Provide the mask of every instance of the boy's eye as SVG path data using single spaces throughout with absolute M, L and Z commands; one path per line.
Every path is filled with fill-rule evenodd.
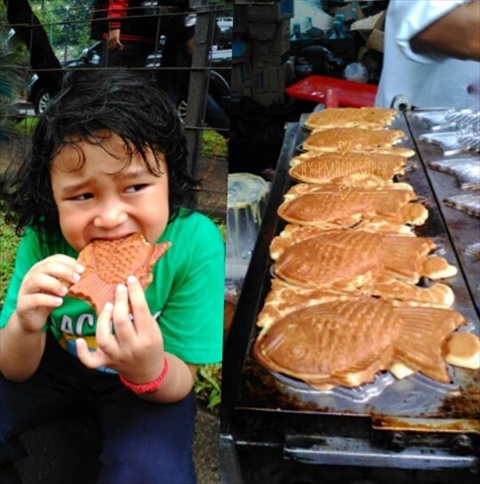
M 93 198 L 93 194 L 89 193 L 82 193 L 84 194 L 77 195 L 71 198 L 73 200 L 80 200 L 78 201 L 87 200 Z
M 145 184 L 137 184 L 135 185 L 128 186 L 125 190 L 127 193 L 134 193 L 139 191 L 143 189 L 148 185 Z

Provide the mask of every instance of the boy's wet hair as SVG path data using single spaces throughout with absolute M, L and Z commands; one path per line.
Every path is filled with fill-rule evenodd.
M 181 123 L 174 107 L 167 95 L 143 74 L 130 72 L 125 69 L 97 71 L 73 71 L 66 77 L 62 91 L 54 98 L 39 121 L 33 136 L 31 152 L 15 175 L 9 189 L 7 215 L 7 220 L 16 224 L 18 233 L 28 226 L 40 232 L 51 233 L 60 230 L 58 214 L 51 187 L 50 172 L 53 160 L 62 147 L 81 141 L 101 143 L 99 133 L 107 131 L 116 134 L 124 141 L 130 159 L 134 153 L 140 153 L 149 171 L 158 176 L 162 176 L 159 162 L 160 158 L 156 158 L 154 164 L 147 161 L 146 154 L 149 150 L 162 155 L 168 167 L 168 176 L 170 220 L 177 216 L 181 207 L 192 209 L 196 206 L 195 182 L 188 172 L 186 142 Z

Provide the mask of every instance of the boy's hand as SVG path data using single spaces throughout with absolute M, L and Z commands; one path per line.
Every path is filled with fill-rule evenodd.
M 90 352 L 84 339 L 77 339 L 77 350 L 79 359 L 89 368 L 97 368 L 104 365 L 116 370 L 132 383 L 142 384 L 152 381 L 160 375 L 163 365 L 163 338 L 157 322 L 150 313 L 142 287 L 135 277 L 130 276 L 127 281 L 127 286 L 119 285 L 116 292 L 114 304 L 107 303 L 99 315 L 97 321 L 96 336 L 97 350 Z M 133 322 L 129 313 L 129 305 L 133 314 Z
M 28 271 L 23 280 L 19 291 L 16 312 L 19 324 L 23 331 L 31 333 L 40 331 L 51 311 L 63 303 L 63 297 L 67 294 L 69 286 L 79 280 L 84 269 L 74 258 L 60 254 L 49 257 L 37 263 Z

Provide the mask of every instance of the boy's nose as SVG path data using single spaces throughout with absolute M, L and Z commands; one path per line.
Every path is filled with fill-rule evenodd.
M 122 208 L 119 204 L 110 203 L 108 204 L 104 204 L 100 207 L 98 212 L 94 220 L 94 226 L 105 229 L 111 229 L 116 227 L 122 224 L 127 220 L 128 216 L 126 212 Z

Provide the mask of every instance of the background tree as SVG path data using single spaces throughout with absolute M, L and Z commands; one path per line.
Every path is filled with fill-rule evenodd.
M 91 2 L 83 0 L 30 0 L 33 10 L 43 25 L 48 36 L 51 44 L 59 59 L 66 60 L 73 57 L 77 57 L 83 49 L 89 46 L 91 6 Z
M 12 103 L 20 97 L 24 86 L 27 69 L 25 61 L 25 56 L 17 50 L 13 51 L 8 51 L 8 42 L 0 42 L 0 141 L 8 140 L 15 129 L 16 118 L 12 115 Z M 0 8 L 0 38 L 5 40 L 8 36 L 8 30 L 6 27 L 6 13 L 4 9 Z
M 6 16 L 8 22 L 25 44 L 30 53 L 30 65 L 52 97 L 61 88 L 62 77 L 61 66 L 53 51 L 44 28 L 33 11 L 28 0 L 3 0 L 6 10 Z

